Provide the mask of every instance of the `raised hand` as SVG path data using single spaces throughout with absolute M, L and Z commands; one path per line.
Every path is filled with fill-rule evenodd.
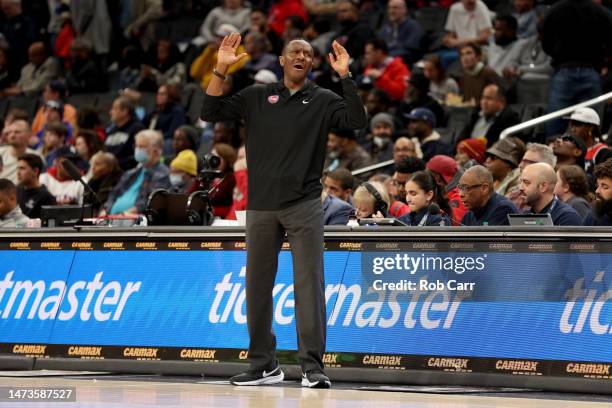
M 223 73 L 232 65 L 236 63 L 241 59 L 247 56 L 246 52 L 236 55 L 236 54 L 241 42 L 241 37 L 239 33 L 233 33 L 229 35 L 224 37 L 218 51 L 217 60 L 217 70 L 222 73 Z
M 334 70 L 338 73 L 341 78 L 348 74 L 349 68 L 350 57 L 348 53 L 345 48 L 336 41 L 333 41 L 332 45 L 333 53 L 329 53 L 329 60 L 330 64 Z

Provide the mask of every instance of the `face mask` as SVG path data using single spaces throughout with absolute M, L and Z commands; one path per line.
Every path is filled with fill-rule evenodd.
M 389 139 L 387 138 L 383 138 L 379 136 L 374 136 L 373 141 L 374 145 L 378 147 L 379 148 L 384 148 L 388 143 Z
M 141 148 L 135 148 L 134 157 L 137 162 L 142 164 L 148 162 L 149 160 L 149 156 L 146 150 Z
M 173 187 L 181 187 L 184 183 L 183 177 L 179 174 L 170 174 L 170 181 Z

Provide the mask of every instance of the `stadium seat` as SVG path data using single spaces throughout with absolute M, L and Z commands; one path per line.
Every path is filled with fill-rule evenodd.
M 423 50 L 428 51 L 432 51 L 440 48 L 442 44 L 441 42 L 444 31 L 444 27 L 448 12 L 447 9 L 435 7 L 425 7 L 416 11 L 415 16 L 415 20 L 421 27 L 423 31 L 423 36 L 421 44 Z
M 16 96 L 8 98 L 8 107 L 7 111 L 14 108 L 18 108 L 24 110 L 28 115 L 31 121 L 34 117 L 38 108 L 39 102 L 39 95 L 34 95 L 32 96 Z
M 96 94 L 76 94 L 68 97 L 67 102 L 77 108 L 84 106 L 96 106 L 98 95 Z
M 113 101 L 117 98 L 117 93 L 113 92 L 98 94 L 95 107 L 97 108 L 98 112 L 101 122 L 104 127 L 108 126 L 110 123 L 110 114 L 109 112 L 111 108 Z
M 473 108 L 469 107 L 455 107 L 451 106 L 446 108 L 448 112 L 448 118 L 447 127 L 456 131 L 460 132 L 468 123 L 473 110 Z
M 459 133 L 459 130 L 456 130 L 452 128 L 436 128 L 435 130 L 439 133 L 441 137 L 441 141 L 450 145 L 451 146 L 455 146 L 457 137 Z
M 517 103 L 526 104 L 539 104 L 546 103 L 548 99 L 549 79 L 520 79 L 516 84 Z

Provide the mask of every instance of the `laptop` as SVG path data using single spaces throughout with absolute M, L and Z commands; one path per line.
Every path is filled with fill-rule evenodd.
M 549 213 L 544 214 L 508 214 L 508 218 L 510 226 L 554 226 L 552 219 Z

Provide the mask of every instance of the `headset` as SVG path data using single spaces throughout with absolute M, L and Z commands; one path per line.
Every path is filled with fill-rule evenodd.
M 367 182 L 365 182 L 362 184 L 375 199 L 375 204 L 374 213 L 379 212 L 385 217 L 387 217 L 388 208 L 388 204 L 383 200 L 380 194 L 374 186 Z

